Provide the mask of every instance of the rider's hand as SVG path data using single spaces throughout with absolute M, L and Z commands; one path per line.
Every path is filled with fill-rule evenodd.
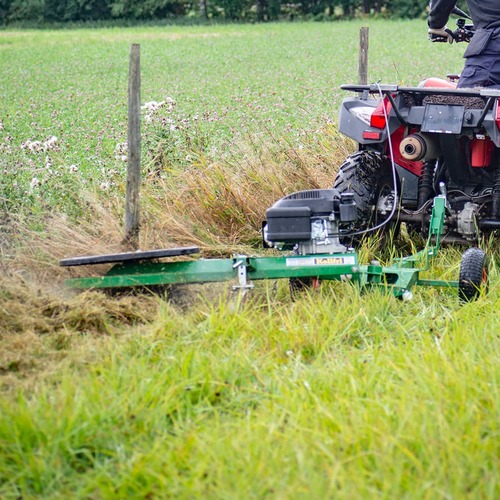
M 442 28 L 437 29 L 429 28 L 428 31 L 428 37 L 431 42 L 446 42 L 453 43 L 453 33 L 446 25 Z

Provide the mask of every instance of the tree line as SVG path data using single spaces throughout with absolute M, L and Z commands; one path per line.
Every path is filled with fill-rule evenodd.
M 182 18 L 189 19 L 243 21 L 271 21 L 281 19 L 313 19 L 320 20 L 355 17 L 359 15 L 375 14 L 389 17 L 412 18 L 425 16 L 428 0 L 0 0 L 0 22 L 6 24 L 17 22 L 53 23 L 120 20 L 151 21 Z

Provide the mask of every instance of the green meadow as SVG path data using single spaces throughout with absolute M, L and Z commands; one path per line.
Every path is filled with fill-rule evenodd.
M 289 141 L 293 147 L 306 147 L 311 135 L 336 120 L 339 103 L 346 94 L 338 90 L 340 84 L 357 82 L 359 28 L 363 22 L 215 26 L 184 28 L 167 27 L 95 30 L 25 31 L 20 32 L 0 31 L 0 95 L 2 106 L 0 201 L 9 212 L 25 207 L 30 211 L 52 208 L 73 213 L 80 204 L 75 194 L 75 184 L 83 182 L 98 190 L 121 182 L 125 165 L 117 159 L 117 146 L 126 140 L 128 60 L 131 43 L 141 44 L 142 102 L 161 102 L 168 98 L 176 102 L 172 110 L 163 110 L 164 123 L 158 128 L 151 124 L 144 129 L 145 169 L 157 151 L 158 141 L 162 142 L 162 168 L 184 169 L 198 160 L 219 161 L 243 144 L 253 144 L 257 141 Z M 437 47 L 428 43 L 423 22 L 378 22 L 370 21 L 369 80 L 415 84 L 428 75 L 442 75 L 460 71 L 462 47 Z M 58 138 L 50 149 L 44 150 L 43 142 L 52 137 Z M 30 144 L 42 142 L 40 151 L 30 150 Z
M 64 288 L 64 278 L 92 273 L 89 269 L 61 270 L 56 263 L 65 256 L 121 251 L 126 167 L 127 85 L 130 44 L 140 43 L 143 111 L 142 132 L 141 249 L 197 244 L 205 257 L 241 251 L 257 253 L 260 227 L 266 208 L 285 193 L 309 187 L 329 187 L 341 162 L 356 147 L 336 129 L 338 105 L 346 95 L 339 85 L 357 81 L 359 27 L 370 26 L 369 80 L 405 84 L 461 71 L 463 46 L 428 43 L 425 21 L 363 20 L 350 22 L 18 31 L 0 30 L 0 498 L 57 498 L 497 498 L 500 494 L 500 314 L 498 240 L 483 241 L 491 261 L 490 288 L 475 303 L 460 304 L 453 289 L 416 288 L 412 302 L 401 302 L 381 290 L 363 293 L 349 283 L 328 283 L 291 299 L 287 282 L 262 282 L 245 298 L 233 294 L 228 285 L 176 287 L 155 295 L 149 293 L 112 296 L 93 291 L 77 294 Z M 360 260 L 389 259 L 420 244 L 404 233 L 391 248 L 381 248 L 374 237 L 360 249 Z M 444 248 L 429 276 L 457 279 L 462 248 Z

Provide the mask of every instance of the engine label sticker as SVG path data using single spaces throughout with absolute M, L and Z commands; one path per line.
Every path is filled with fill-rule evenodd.
M 329 257 L 302 257 L 286 258 L 286 267 L 296 267 L 319 266 L 331 266 L 350 265 L 354 265 L 356 264 L 354 256 L 333 256 Z

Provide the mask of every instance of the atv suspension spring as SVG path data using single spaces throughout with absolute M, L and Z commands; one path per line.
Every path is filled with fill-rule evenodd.
M 498 165 L 497 170 L 495 174 L 494 183 L 492 194 L 492 218 L 496 218 L 500 216 L 500 165 Z
M 418 195 L 418 202 L 417 209 L 420 209 L 431 197 L 434 191 L 433 187 L 434 175 L 435 171 L 436 163 L 435 161 L 428 161 L 423 164 L 421 176 L 419 180 Z

